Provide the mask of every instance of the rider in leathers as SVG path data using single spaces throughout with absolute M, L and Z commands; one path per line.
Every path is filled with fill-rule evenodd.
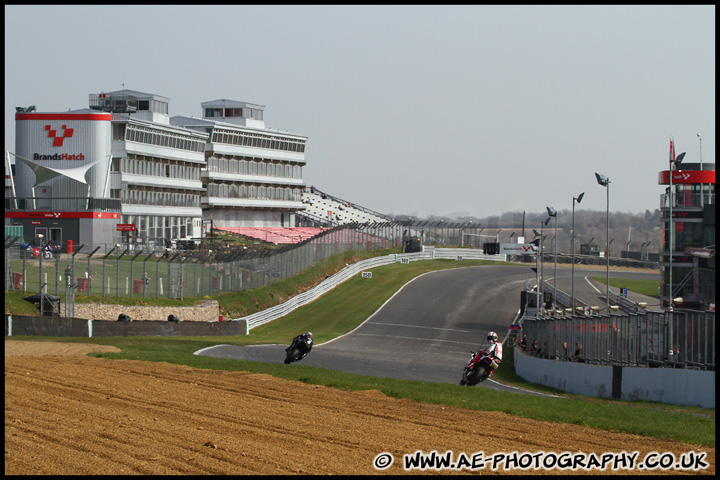
M 286 348 L 286 352 L 291 351 L 294 347 L 298 345 L 302 345 L 302 350 L 300 359 L 304 358 L 310 351 L 313 345 L 313 337 L 312 332 L 306 332 L 306 333 L 296 336 L 290 346 Z
M 498 341 L 498 335 L 493 331 L 487 333 L 487 337 L 489 344 L 487 350 L 494 361 L 495 365 L 491 370 L 487 378 L 491 377 L 493 372 L 499 365 L 502 359 L 502 343 Z

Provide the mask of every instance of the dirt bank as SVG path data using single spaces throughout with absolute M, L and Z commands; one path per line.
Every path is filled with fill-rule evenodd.
M 54 475 L 97 474 L 346 474 L 405 473 L 402 464 L 403 454 L 453 451 L 455 459 L 463 452 L 469 457 L 482 450 L 487 456 L 499 453 L 576 452 L 601 454 L 640 451 L 640 460 L 649 452 L 674 452 L 677 457 L 689 451 L 706 452 L 710 468 L 696 473 L 715 474 L 715 450 L 625 434 L 604 432 L 577 425 L 561 425 L 517 418 L 501 413 L 476 412 L 391 398 L 377 391 L 349 392 L 251 373 L 202 370 L 163 363 L 87 358 L 88 351 L 106 351 L 111 347 L 43 342 L 5 341 L 5 473 Z M 394 463 L 386 470 L 375 470 L 373 460 L 384 451 L 394 456 Z M 678 472 L 657 469 L 638 473 L 662 474 Z M 525 473 L 574 473 L 555 470 L 530 471 Z M 503 471 L 497 473 L 524 473 L 519 469 Z M 591 473 L 629 473 L 609 470 Z

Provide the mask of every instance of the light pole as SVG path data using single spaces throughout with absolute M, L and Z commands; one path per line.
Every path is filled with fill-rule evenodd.
M 700 166 L 700 170 L 703 170 L 702 151 L 702 142 L 701 133 L 697 132 L 697 136 L 699 140 L 699 152 Z M 700 207 L 703 208 L 704 206 L 704 184 L 700 184 Z
M 596 178 L 599 185 L 606 187 L 607 197 L 607 201 L 606 220 L 607 224 L 606 233 L 606 246 L 607 244 L 606 255 L 607 264 L 606 271 L 606 291 L 607 309 L 608 317 L 610 314 L 610 308 L 609 285 L 609 241 L 609 189 L 610 179 L 602 175 L 595 173 Z
M 575 205 L 576 201 L 579 205 L 584 195 L 584 192 L 577 197 L 573 197 L 572 210 L 572 229 L 571 238 L 572 260 L 571 285 L 571 315 L 574 315 L 575 310 L 574 283 L 574 276 L 575 254 L 575 220 L 574 222 Z
M 550 207 L 546 207 L 548 214 L 550 218 L 555 217 L 554 226 L 554 231 L 555 235 L 553 239 L 554 261 L 554 278 L 553 301 L 553 312 L 555 312 L 557 306 L 556 301 L 556 295 L 557 289 L 556 290 L 557 275 L 557 212 L 554 208 Z
M 536 299 L 537 316 L 539 316 L 541 301 L 541 297 L 540 293 L 543 288 L 544 277 L 543 272 L 544 274 L 544 227 L 549 223 L 550 217 L 541 223 L 541 230 L 533 229 L 534 234 L 539 237 L 538 253 L 536 256 L 536 269 L 538 277 L 538 281 Z
M 669 297 L 668 302 L 670 311 L 673 311 L 673 300 L 674 296 L 672 278 L 673 277 L 672 264 L 674 237 L 673 214 L 673 166 L 678 167 L 684 158 L 686 152 L 681 153 L 675 157 L 674 152 L 674 141 L 670 152 L 669 171 L 669 220 L 668 224 L 669 232 L 669 243 L 668 247 L 669 257 Z

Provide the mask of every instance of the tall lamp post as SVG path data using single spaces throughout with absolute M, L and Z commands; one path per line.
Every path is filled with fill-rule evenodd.
M 577 197 L 573 197 L 572 210 L 572 229 L 571 238 L 572 260 L 571 285 L 571 315 L 574 315 L 575 311 L 574 281 L 575 252 L 575 224 L 574 220 L 575 206 L 576 201 L 579 205 L 584 195 L 584 192 Z
M 671 155 L 669 163 L 669 178 L 669 220 L 668 224 L 669 232 L 669 243 L 668 247 L 669 257 L 669 297 L 668 302 L 670 311 L 673 311 L 674 296 L 673 287 L 673 273 L 672 266 L 674 241 L 673 208 L 673 166 L 678 167 L 684 158 L 686 152 L 681 153 L 675 157 L 674 152 L 674 143 L 671 151 Z
M 607 201 L 606 220 L 607 224 L 606 233 L 606 243 L 607 247 L 606 252 L 606 258 L 607 262 L 606 271 L 606 291 L 607 309 L 608 317 L 610 314 L 610 308 L 609 285 L 609 241 L 609 189 L 610 179 L 601 174 L 595 173 L 596 178 L 599 185 L 606 187 L 607 197 Z
M 554 261 L 554 278 L 553 301 L 553 312 L 554 314 L 557 307 L 556 300 L 556 296 L 557 288 L 556 290 L 557 274 L 557 212 L 554 208 L 550 207 L 546 207 L 548 214 L 550 218 L 555 217 L 554 226 L 554 231 L 555 235 L 553 239 Z
M 544 237 L 545 239 L 544 228 L 550 221 L 550 216 L 546 220 L 541 223 L 541 230 L 533 229 L 534 234 L 539 237 L 538 253 L 536 256 L 536 270 L 538 277 L 538 281 L 536 299 L 537 316 L 539 316 L 541 301 L 541 297 L 540 293 L 543 288 L 544 276 Z
M 702 151 L 702 142 L 701 133 L 699 132 L 698 131 L 697 136 L 699 140 L 699 150 L 700 166 L 700 170 L 703 170 Z M 704 184 L 701 184 L 700 187 L 700 207 L 703 208 L 704 206 Z

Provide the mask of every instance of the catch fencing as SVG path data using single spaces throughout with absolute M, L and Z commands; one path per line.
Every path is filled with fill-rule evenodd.
M 715 371 L 715 311 L 677 311 L 647 311 L 638 314 L 598 315 L 555 317 L 525 317 L 521 319 L 522 334 L 526 336 L 528 353 L 544 358 L 567 361 L 578 361 L 595 364 L 631 366 L 687 368 Z M 580 345 L 580 355 L 575 359 L 575 352 Z
M 5 250 L 5 290 L 20 291 L 30 294 L 41 292 L 72 298 L 73 294 L 106 297 L 142 297 L 182 299 L 186 296 L 214 296 L 222 293 L 261 288 L 296 275 L 310 267 L 341 252 L 374 250 L 402 246 L 403 235 L 423 234 L 427 238 L 432 237 L 441 244 L 454 241 L 459 229 L 418 230 L 409 222 L 377 222 L 368 224 L 349 224 L 333 228 L 300 243 L 282 246 L 270 251 L 260 251 L 239 246 L 232 249 L 187 251 L 167 250 L 161 253 L 153 251 L 135 251 L 121 246 L 106 249 L 102 246 L 76 246 L 73 253 L 61 253 L 48 258 L 32 255 L 32 249 L 21 250 L 19 240 L 14 242 L 6 237 Z M 446 252 L 446 256 L 464 255 L 471 259 L 482 255 L 477 249 L 458 249 L 459 253 Z M 428 249 L 417 258 L 430 258 L 432 249 Z

